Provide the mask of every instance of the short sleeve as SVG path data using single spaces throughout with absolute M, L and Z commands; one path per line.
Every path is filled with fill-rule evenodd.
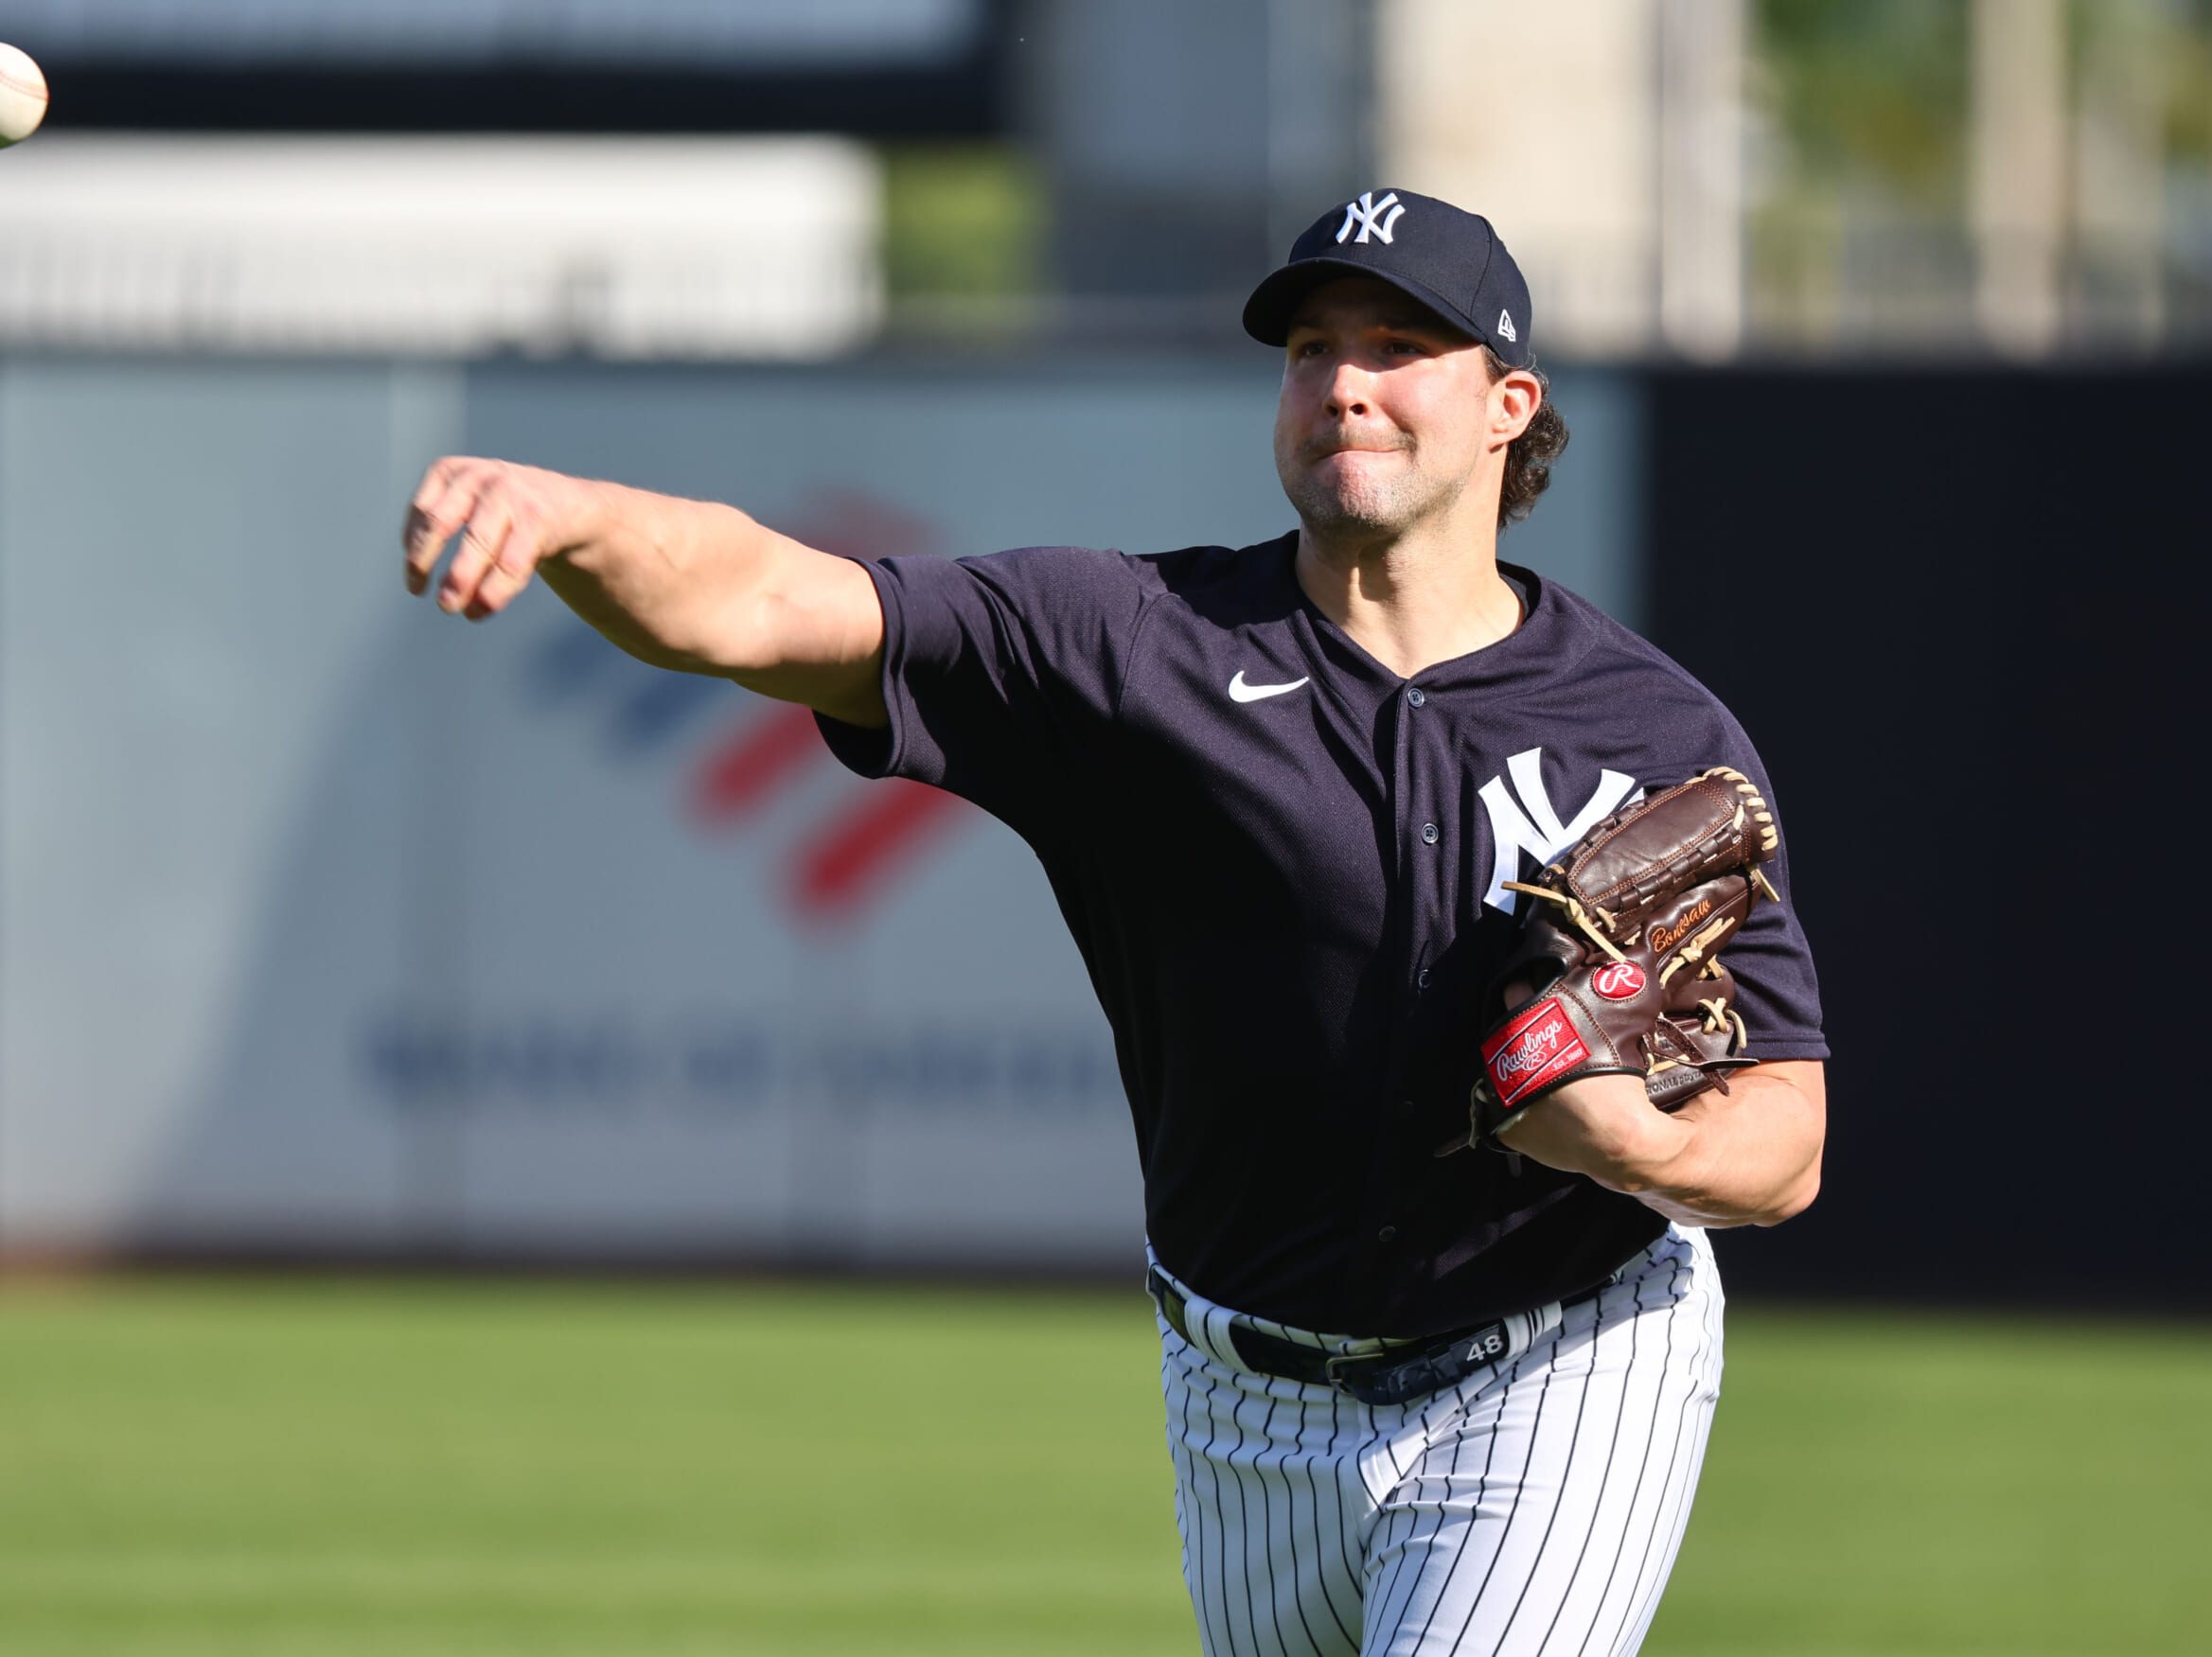
M 967 558 L 900 556 L 864 564 L 876 585 L 885 625 L 881 688 L 891 722 L 885 730 L 865 730 L 818 715 L 818 725 L 836 758 L 862 777 L 907 777 L 944 788 L 977 803 L 1033 840 L 1065 815 L 1077 781 L 1097 774 L 1146 607 L 1159 591 L 1149 562 L 1115 552 L 1075 548 L 1029 548 Z
M 1825 1060 L 1829 1053 L 1813 956 L 1792 895 L 1787 822 L 1761 760 L 1734 720 L 1725 720 L 1718 763 L 1732 766 L 1753 780 L 1774 813 L 1780 835 L 1780 849 L 1763 868 L 1782 901 L 1759 905 L 1723 952 L 1722 960 L 1735 978 L 1739 993 L 1735 1006 L 1745 1021 L 1752 1057 L 1762 1060 Z

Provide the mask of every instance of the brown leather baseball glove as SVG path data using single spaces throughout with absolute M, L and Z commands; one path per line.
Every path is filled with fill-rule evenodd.
M 1509 883 L 1529 904 L 1521 943 L 1497 978 L 1491 1006 L 1507 1004 L 1509 985 L 1528 992 L 1480 1042 L 1484 1073 L 1472 1091 L 1470 1144 L 1491 1139 L 1519 1111 L 1566 1082 L 1595 1074 L 1640 1074 L 1654 1106 L 1670 1111 L 1710 1086 L 1725 1091 L 1727 1071 L 1751 1064 L 1743 1021 L 1734 1009 L 1735 984 L 1717 954 L 1761 898 L 1779 900 L 1760 866 L 1779 845 L 1772 814 L 1749 780 L 1734 769 L 1716 767 L 1602 820 L 1531 883 Z

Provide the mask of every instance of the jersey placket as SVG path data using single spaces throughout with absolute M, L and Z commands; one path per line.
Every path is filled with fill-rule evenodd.
M 1386 1256 L 1402 1243 L 1406 1217 L 1398 1210 L 1409 1195 L 1404 1160 L 1408 1134 L 1421 1113 L 1422 1102 L 1407 1096 L 1415 1015 L 1427 986 L 1431 965 L 1443 948 L 1449 864 L 1455 853 L 1445 803 L 1451 794 L 1448 767 L 1450 745 L 1440 740 L 1442 709 L 1425 687 L 1406 683 L 1385 697 L 1377 716 L 1390 721 L 1392 769 L 1390 794 L 1396 863 L 1386 945 L 1401 971 L 1391 1023 L 1387 1121 L 1371 1151 L 1366 1205 L 1375 1249 Z

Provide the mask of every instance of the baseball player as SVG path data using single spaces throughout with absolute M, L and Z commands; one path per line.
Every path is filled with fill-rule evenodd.
M 1202 1648 L 1213 1657 L 1633 1652 L 1640 1644 L 1681 1541 L 1722 1374 L 1722 1298 L 1707 1228 L 1783 1221 L 1814 1199 L 1825 1123 L 1818 996 L 1757 756 L 1730 714 L 1662 654 L 1553 581 L 1495 558 L 1499 529 L 1532 504 L 1566 433 L 1534 364 L 1528 289 L 1487 220 L 1407 190 L 1371 190 L 1321 215 L 1248 299 L 1245 329 L 1283 355 L 1273 450 L 1298 527 L 1270 542 L 1141 555 L 1062 547 L 860 563 L 809 550 L 735 511 L 477 458 L 437 462 L 414 500 L 405 537 L 409 588 L 423 592 L 456 531 L 437 603 L 476 619 L 503 609 L 536 573 L 612 641 L 641 658 L 811 706 L 838 758 L 864 775 L 913 777 L 966 796 L 1018 831 L 1044 865 L 1110 1024 L 1138 1137 L 1183 1561 Z M 1711 768 L 1766 833 L 1765 890 L 1726 945 L 1733 985 L 1702 1004 L 1761 1061 L 1665 1112 L 1634 1066 L 1560 1067 L 1574 1031 L 1513 1013 L 1510 1047 L 1480 1038 L 1532 993 L 1526 963 L 1504 979 L 1538 906 L 1595 925 L 1553 859 L 1615 815 Z M 1469 1103 L 1503 1088 L 1515 1107 L 1467 1151 Z M 1601 994 L 1642 978 L 1627 961 L 1601 975 Z

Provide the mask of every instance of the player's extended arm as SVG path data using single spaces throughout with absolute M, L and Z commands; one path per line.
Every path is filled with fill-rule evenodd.
M 436 591 L 440 608 L 480 621 L 504 608 L 537 573 L 585 620 L 628 652 L 656 666 L 729 678 L 767 696 L 805 704 L 846 723 L 881 728 L 888 718 L 879 685 L 884 622 L 872 579 L 858 564 L 810 548 L 765 527 L 734 507 L 664 496 L 497 460 L 448 456 L 430 467 L 409 507 L 403 537 L 408 591 L 424 593 L 449 540 L 462 536 Z
M 1637 1198 L 1669 1218 L 1692 1226 L 1774 1225 L 1804 1210 L 1817 1194 L 1825 1128 L 1825 1071 L 1817 1061 L 1775 1061 L 1733 1073 L 1725 1095 L 1716 1088 L 1698 1095 L 1670 1116 L 1651 1107 L 1641 1076 L 1598 1075 L 1563 1085 L 1510 1119 L 1498 1138 L 1506 1148 L 1554 1168 L 1584 1174 L 1601 1185 Z

